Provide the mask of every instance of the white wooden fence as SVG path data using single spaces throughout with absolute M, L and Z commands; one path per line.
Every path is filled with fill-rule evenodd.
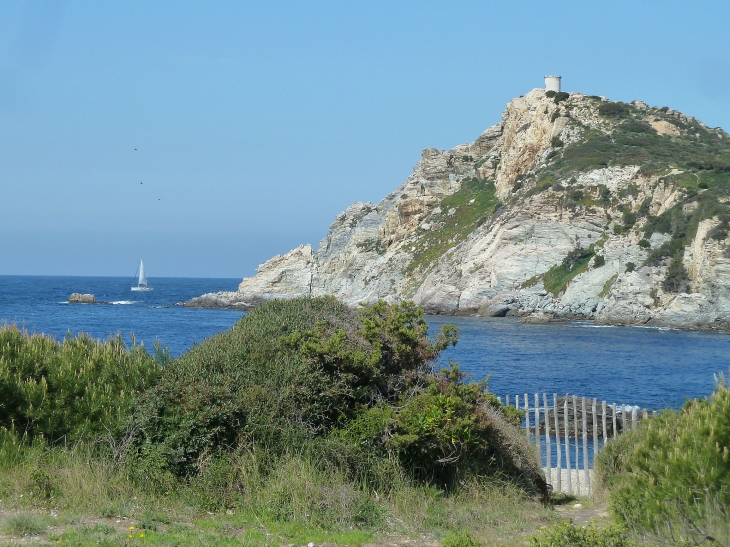
M 632 405 L 608 404 L 604 401 L 571 395 L 560 397 L 556 394 L 552 394 L 552 405 L 548 405 L 548 395 L 544 392 L 541 397 L 534 393 L 534 403 L 531 407 L 528 394 L 516 395 L 512 398 L 508 395 L 503 399 L 499 397 L 500 402 L 508 406 L 512 403 L 518 409 L 525 411 L 523 423 L 527 435 L 534 444 L 545 471 L 548 483 L 552 485 L 554 491 L 580 495 L 590 495 L 593 463 L 594 457 L 609 440 L 638 426 L 639 421 L 648 417 L 648 412 Z M 582 450 L 579 442 L 582 437 Z M 571 460 L 571 451 L 574 456 Z

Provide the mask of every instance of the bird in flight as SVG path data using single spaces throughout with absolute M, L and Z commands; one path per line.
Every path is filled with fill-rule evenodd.
M 135 152 L 137 149 L 138 148 L 134 148 Z

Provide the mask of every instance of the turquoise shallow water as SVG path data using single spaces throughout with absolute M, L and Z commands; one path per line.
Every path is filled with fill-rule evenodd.
M 536 392 L 579 394 L 613 402 L 630 404 L 652 409 L 681 406 L 685 399 L 708 395 L 714 387 L 714 375 L 730 368 L 730 335 L 624 327 L 598 327 L 588 323 L 544 324 L 522 324 L 512 318 L 438 317 L 427 318 L 433 329 L 444 323 L 456 324 L 461 330 L 460 343 L 442 354 L 439 365 L 446 365 L 449 360 L 458 361 L 462 369 L 479 379 L 489 375 L 490 389 L 500 396 L 529 393 L 531 402 Z M 231 327 L 244 314 L 230 310 L 186 309 L 173 304 L 207 292 L 235 290 L 241 279 L 150 278 L 150 283 L 156 290 L 147 293 L 131 292 L 132 278 L 84 277 L 0 276 L 0 322 L 15 322 L 31 332 L 50 334 L 58 338 L 83 331 L 97 338 L 105 338 L 120 332 L 128 343 L 133 333 L 138 341 L 151 345 L 157 340 L 174 355 L 179 355 L 204 339 Z M 71 305 L 64 303 L 72 292 L 93 293 L 100 300 L 115 303 L 100 305 Z

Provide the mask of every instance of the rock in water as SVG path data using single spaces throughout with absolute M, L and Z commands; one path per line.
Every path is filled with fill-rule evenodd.
M 427 148 L 408 180 L 377 204 L 357 202 L 338 215 L 316 251 L 306 244 L 262 264 L 253 278 L 244 278 L 237 291 L 203 295 L 185 305 L 250 308 L 271 299 L 332 294 L 354 305 L 363 301 L 412 299 L 429 313 L 530 316 L 530 322 L 551 319 L 591 319 L 604 323 L 727 330 L 730 325 L 730 190 L 730 135 L 668 108 L 654 108 L 637 101 L 627 104 L 572 92 L 567 98 L 537 89 L 509 103 L 500 121 L 472 142 L 444 151 Z
M 96 303 L 96 299 L 94 295 L 90 294 L 72 293 L 68 300 L 68 303 Z

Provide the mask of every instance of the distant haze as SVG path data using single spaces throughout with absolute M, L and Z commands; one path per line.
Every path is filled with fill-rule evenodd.
M 561 74 L 563 89 L 676 109 L 712 125 L 730 129 L 730 32 L 730 2 L 719 0 L 692 4 L 675 0 L 601 3 L 528 1 L 519 3 L 369 2 L 357 6 L 340 2 L 47 2 L 3 2 L 0 11 L 0 274 L 81 275 L 132 275 L 142 256 L 151 276 L 243 277 L 252 275 L 258 264 L 301 243 L 318 243 L 337 214 L 356 200 L 377 202 L 407 177 L 424 147 L 448 148 L 473 139 L 498 120 L 507 101 L 543 84 L 544 74 Z

